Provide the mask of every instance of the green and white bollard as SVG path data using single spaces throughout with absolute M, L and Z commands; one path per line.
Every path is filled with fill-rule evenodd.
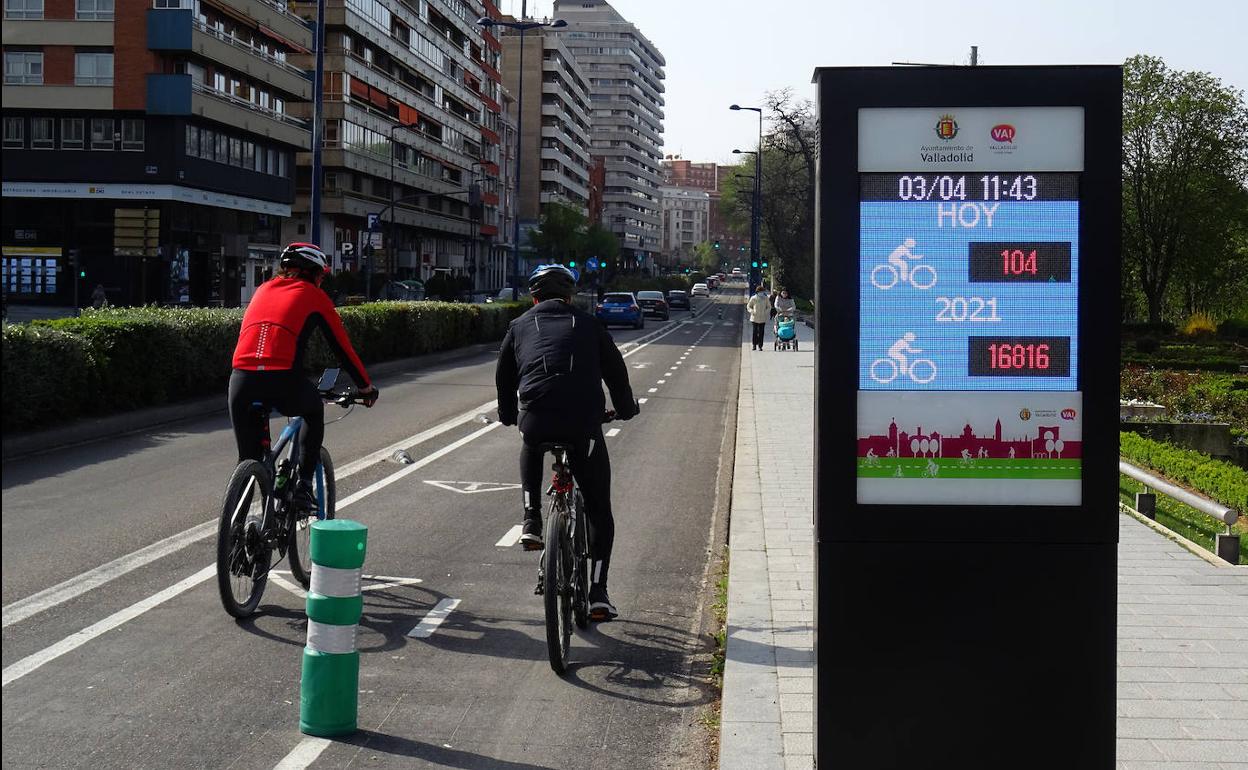
M 358 625 L 362 613 L 361 572 L 366 550 L 367 527 L 351 519 L 320 520 L 312 524 L 310 554 L 313 565 L 306 607 L 309 622 L 307 640 L 303 655 L 300 703 L 300 731 L 309 735 L 329 737 L 349 734 L 357 730 L 359 663 L 359 655 L 356 645 Z

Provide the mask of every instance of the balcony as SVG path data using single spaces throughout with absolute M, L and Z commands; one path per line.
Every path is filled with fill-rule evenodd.
M 312 85 L 305 72 L 293 65 L 265 54 L 259 49 L 204 24 L 194 17 L 190 9 L 148 9 L 147 46 L 152 51 L 191 51 L 212 61 L 223 64 L 235 71 L 245 74 L 258 83 L 265 83 L 299 100 L 310 100 L 312 96 Z
M 164 115 L 195 115 L 255 134 L 263 136 L 303 149 L 311 147 L 310 131 L 304 121 L 264 109 L 253 103 L 194 82 L 190 75 L 174 74 L 147 74 L 147 110 L 149 114 Z
M 297 47 L 311 50 L 314 44 L 311 31 L 303 20 L 287 8 L 287 3 L 282 0 L 215 0 L 221 4 L 238 11 L 247 18 L 251 19 Z

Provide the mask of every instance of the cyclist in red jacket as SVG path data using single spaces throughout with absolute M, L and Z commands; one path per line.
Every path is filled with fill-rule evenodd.
M 353 347 L 331 300 L 319 287 L 330 266 L 325 254 L 314 244 L 292 243 L 282 251 L 279 274 L 257 290 L 245 313 L 233 360 L 228 395 L 231 420 L 238 448 L 239 459 L 262 459 L 262 425 L 252 404 L 261 403 L 291 417 L 304 417 L 301 439 L 300 476 L 294 492 L 295 503 L 306 511 L 315 507 L 312 481 L 324 435 L 324 404 L 314 384 L 307 379 L 303 370 L 303 358 L 309 338 L 319 328 L 357 387 L 364 405 L 371 407 L 379 395 Z

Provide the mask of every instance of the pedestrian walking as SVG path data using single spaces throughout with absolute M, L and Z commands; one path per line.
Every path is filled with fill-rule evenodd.
M 752 336 L 752 350 L 762 350 L 763 346 L 765 327 L 770 317 L 770 303 L 769 296 L 765 287 L 761 285 L 757 288 L 757 293 L 750 298 L 747 303 L 747 311 L 753 325 Z
M 787 289 L 782 288 L 779 293 L 773 300 L 773 315 L 796 315 L 796 302 L 790 295 Z
M 108 307 L 108 302 L 105 289 L 102 284 L 97 284 L 91 295 L 92 308 L 98 309 Z

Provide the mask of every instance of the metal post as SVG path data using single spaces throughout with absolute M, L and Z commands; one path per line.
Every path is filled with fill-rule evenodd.
M 519 27 L 520 40 L 517 128 L 515 188 L 513 231 L 513 288 L 512 297 L 513 301 L 519 301 L 520 251 L 519 235 L 520 231 L 519 214 L 521 191 L 520 183 L 521 177 L 521 163 L 523 143 L 522 131 L 524 103 L 524 54 L 525 28 Z M 522 5 L 521 22 L 527 17 L 527 0 L 523 0 Z
M 761 164 L 763 152 L 763 114 L 762 109 L 758 110 L 759 118 L 759 138 L 756 155 L 755 183 L 752 230 L 752 262 L 758 262 L 760 266 L 759 279 L 761 284 L 762 279 L 761 270 L 761 249 L 760 240 L 761 218 L 761 196 L 762 174 Z
M 314 78 L 314 103 L 312 137 L 312 149 L 313 157 L 309 236 L 312 243 L 321 246 L 321 223 L 323 160 L 322 156 L 323 134 L 324 51 L 325 43 L 325 22 L 326 4 L 325 0 L 317 0 L 317 13 L 314 32 L 316 52 Z

